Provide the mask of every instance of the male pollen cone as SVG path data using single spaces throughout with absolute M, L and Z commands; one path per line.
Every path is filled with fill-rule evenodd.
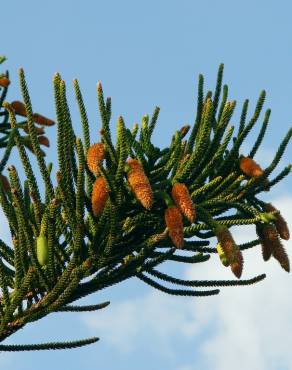
M 272 253 L 274 258 L 279 262 L 281 266 L 285 271 L 290 272 L 290 265 L 288 256 L 280 240 L 278 240 L 278 242 L 274 249 Z
M 51 126 L 55 124 L 56 123 L 52 120 L 40 114 L 36 113 L 34 113 L 33 116 L 33 121 L 38 124 L 45 126 Z
M 41 135 L 45 133 L 45 132 L 44 128 L 40 128 L 35 126 L 35 128 L 37 135 Z M 29 130 L 28 127 L 23 127 L 23 130 L 28 134 L 29 134 Z
M 231 269 L 233 273 L 238 279 L 241 277 L 243 268 L 243 259 L 242 254 L 239 248 L 237 246 L 236 254 L 236 258 L 235 262 L 231 263 Z
M 102 212 L 105 206 L 107 200 L 109 196 L 107 185 L 105 179 L 101 176 L 95 180 L 95 181 L 93 185 L 92 196 L 91 195 L 92 204 L 92 208 L 94 216 L 100 215 Z
M 172 188 L 172 197 L 174 201 L 177 206 L 190 222 L 193 223 L 195 219 L 195 211 L 193 203 L 190 195 L 188 189 L 185 184 L 181 183 L 175 183 Z
M 127 162 L 131 169 L 128 173 L 127 176 L 128 181 L 131 188 L 136 197 L 140 202 L 147 210 L 151 209 L 153 202 L 153 194 L 149 180 L 145 174 L 143 168 L 138 161 L 134 159 L 131 159 Z
M 15 101 L 11 102 L 11 105 L 17 115 L 25 116 L 26 118 L 26 111 L 24 103 L 23 103 L 19 101 Z
M 263 228 L 264 228 L 264 225 L 260 223 L 257 223 L 256 226 L 256 232 L 259 237 L 260 242 L 261 244 L 263 260 L 267 262 L 270 258 L 272 254 L 272 250 L 271 245 L 269 241 L 265 236 Z
M 37 137 L 39 144 L 49 147 L 50 146 L 49 139 L 45 136 L 42 135 Z
M 277 231 L 282 239 L 287 240 L 289 240 L 290 236 L 288 226 L 285 220 L 281 215 L 280 213 L 275 215 L 275 216 L 277 219 L 272 222 L 275 224 Z M 265 205 L 265 211 L 268 212 L 277 211 L 277 209 L 270 203 Z
M 272 224 L 257 224 L 256 229 L 257 233 L 260 238 L 260 240 L 262 247 L 263 258 L 265 261 L 269 259 L 271 255 L 279 262 L 282 268 L 288 272 L 290 271 L 290 267 L 289 260 L 288 256 L 284 248 L 279 239 L 278 234 L 276 227 Z
M 256 230 L 258 237 L 259 235 L 260 242 L 262 246 L 262 252 L 264 261 L 267 261 L 271 256 L 274 252 L 274 250 L 278 247 L 280 243 L 277 230 L 274 225 L 270 224 L 262 224 L 258 223 L 257 225 L 256 223 Z
M 52 120 L 43 116 L 43 115 L 36 113 L 34 113 L 33 116 L 33 121 L 38 124 L 46 126 L 51 126 L 55 124 L 56 123 Z M 23 103 L 20 101 L 13 101 L 11 104 L 12 107 L 17 115 L 18 115 L 26 117 L 27 115 L 26 109 L 24 103 Z
M 164 213 L 166 226 L 167 226 L 169 235 L 171 239 L 177 248 L 182 249 L 184 244 L 183 229 L 183 224 L 182 215 L 178 207 L 174 205 L 167 208 Z
M 240 160 L 240 168 L 243 173 L 248 176 L 253 177 L 259 177 L 263 175 L 263 171 L 259 165 L 251 158 L 247 157 L 242 157 Z
M 243 257 L 241 252 L 239 248 L 236 244 L 230 232 L 227 227 L 221 225 L 216 228 L 215 233 L 223 251 L 226 256 L 227 259 L 231 266 L 231 269 L 234 274 L 237 278 L 240 278 L 242 273 L 243 265 Z
M 3 87 L 8 87 L 10 83 L 10 80 L 8 78 L 4 77 L 3 77 L 1 78 L 0 79 L 0 86 Z
M 89 147 L 89 148 L 87 152 L 87 164 L 90 171 L 96 176 L 98 176 L 99 172 L 99 168 L 98 168 L 102 161 L 105 157 L 105 148 L 103 143 L 99 142 L 100 143 L 96 143 Z
M 11 190 L 10 184 L 6 176 L 5 176 L 1 174 L 0 175 L 0 181 L 5 191 L 6 192 L 10 192 Z

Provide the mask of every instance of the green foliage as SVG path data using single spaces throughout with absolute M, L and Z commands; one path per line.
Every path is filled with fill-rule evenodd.
M 9 165 L 10 189 L 5 189 L 0 181 L 0 203 L 8 220 L 13 239 L 13 246 L 9 247 L 0 238 L 0 285 L 2 292 L 0 303 L 0 342 L 28 323 L 35 321 L 53 312 L 72 312 L 97 310 L 106 307 L 110 302 L 89 306 L 69 306 L 76 300 L 135 276 L 155 288 L 172 295 L 197 296 L 217 295 L 220 289 L 202 290 L 168 288 L 152 278 L 184 287 L 211 287 L 249 285 L 265 279 L 265 273 L 246 280 L 232 281 L 186 281 L 160 272 L 154 268 L 163 262 L 172 261 L 183 263 L 202 263 L 209 260 L 211 254 L 218 253 L 217 248 L 208 247 L 210 237 L 231 238 L 229 230 L 233 225 L 266 224 L 275 222 L 277 212 L 265 212 L 265 203 L 256 197 L 263 191 L 268 190 L 290 173 L 291 164 L 272 180 L 268 178 L 277 165 L 290 139 L 292 132 L 290 128 L 271 163 L 259 178 L 247 176 L 241 168 L 239 151 L 242 144 L 259 118 L 265 98 L 265 90 L 261 93 L 253 116 L 246 125 L 248 99 L 243 105 L 238 133 L 228 151 L 235 126 L 228 126 L 236 105 L 236 101 L 227 101 L 228 87 L 224 85 L 220 103 L 223 69 L 222 63 L 219 67 L 215 92 L 209 91 L 204 95 L 204 78 L 199 74 L 197 115 L 188 140 L 183 141 L 190 127 L 186 126 L 177 131 L 173 136 L 169 147 L 162 149 L 155 147 L 150 141 L 156 124 L 160 108 L 156 106 L 151 119 L 147 114 L 142 117 L 141 132 L 137 135 L 140 126 L 135 123 L 132 130 L 128 129 L 122 117 L 118 117 L 116 146 L 112 142 L 110 126 L 111 110 L 111 98 L 105 100 L 101 82 L 97 86 L 97 97 L 101 120 L 101 140 L 105 148 L 105 164 L 99 164 L 99 175 L 104 177 L 110 193 L 101 215 L 95 216 L 92 209 L 92 192 L 95 176 L 91 173 L 86 160 L 90 144 L 89 126 L 86 111 L 78 81 L 73 81 L 83 133 L 83 140 L 75 135 L 66 95 L 66 84 L 57 73 L 53 79 L 57 127 L 57 148 L 59 168 L 56 172 L 57 186 L 53 186 L 51 178 L 52 163 L 46 164 L 42 154 L 34 121 L 34 115 L 23 70 L 19 70 L 20 87 L 27 115 L 25 123 L 18 123 L 12 105 L 4 101 L 6 94 L 5 88 L 1 95 L 3 110 L 0 114 L 3 118 L 0 132 L 6 135 L 6 141 L 2 139 L 0 144 L 7 147 L 0 165 L 2 171 L 7 163 L 12 146 L 16 145 L 27 178 L 22 186 L 15 167 Z M 165 223 L 164 211 L 171 203 L 172 185 L 180 181 L 189 189 L 190 197 L 196 211 L 196 219 L 192 224 L 183 218 L 184 254 L 177 254 Z M 138 160 L 149 181 L 153 194 L 153 204 L 150 210 L 145 210 L 137 200 L 127 181 L 130 169 L 126 160 L 130 157 Z M 7 351 L 71 348 L 95 342 L 99 338 L 92 338 L 81 341 L 18 346 L 0 345 L 0 350 Z M 19 131 L 25 124 L 28 130 L 31 148 L 35 154 L 46 191 L 45 200 L 40 194 L 35 174 L 25 150 L 26 142 L 22 140 Z M 265 114 L 263 125 L 248 157 L 254 156 L 262 141 L 268 124 L 270 113 L 269 108 Z M 263 241 L 259 238 L 236 247 L 238 252 L 258 245 Z M 237 213 L 230 216 L 217 217 L 234 207 Z M 231 263 L 224 258 L 224 264 L 227 268 Z

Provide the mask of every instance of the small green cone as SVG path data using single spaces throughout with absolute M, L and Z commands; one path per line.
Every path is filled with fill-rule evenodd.
M 43 266 L 47 264 L 49 259 L 48 242 L 48 241 L 45 235 L 41 234 L 38 238 L 37 236 L 37 259 L 41 266 Z

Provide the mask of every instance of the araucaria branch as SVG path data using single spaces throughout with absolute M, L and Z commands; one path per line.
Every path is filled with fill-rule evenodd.
M 0 240 L 0 283 L 2 294 L 0 304 L 0 342 L 24 326 L 53 312 L 97 310 L 106 307 L 110 302 L 89 306 L 71 306 L 72 302 L 134 276 L 155 288 L 172 295 L 207 296 L 218 294 L 220 286 L 246 285 L 256 283 L 265 278 L 265 273 L 246 280 L 240 280 L 244 266 L 243 250 L 261 245 L 264 261 L 274 257 L 286 271 L 290 271 L 289 259 L 279 238 L 289 240 L 288 226 L 279 210 L 257 198 L 262 191 L 270 191 L 272 187 L 290 173 L 291 164 L 285 168 L 273 179 L 268 178 L 278 164 L 292 135 L 292 127 L 287 132 L 269 167 L 264 168 L 253 159 L 262 141 L 270 116 L 270 109 L 266 111 L 260 132 L 250 153 L 240 153 L 241 145 L 260 117 L 265 98 L 265 91 L 261 92 L 252 117 L 247 121 L 248 100 L 243 105 L 237 136 L 231 142 L 234 126 L 229 124 L 236 105 L 236 101 L 227 101 L 228 87 L 224 85 L 221 97 L 223 68 L 222 63 L 219 67 L 215 91 L 203 92 L 203 75 L 199 76 L 197 111 L 194 126 L 186 125 L 174 133 L 169 147 L 161 149 L 153 145 L 151 138 L 159 115 L 159 107 L 155 108 L 152 117 L 143 115 L 140 133 L 136 123 L 130 131 L 120 115 L 117 122 L 117 141 L 113 143 L 110 130 L 111 98 L 105 99 L 101 82 L 96 86 L 101 122 L 99 129 L 100 137 L 94 137 L 90 144 L 88 119 L 78 81 L 74 79 L 74 87 L 83 133 L 83 140 L 75 135 L 66 95 L 66 85 L 59 74 L 54 75 L 53 82 L 56 110 L 58 167 L 55 172 L 57 186 L 53 185 L 51 176 L 53 163 L 46 164 L 40 146 L 48 143 L 34 124 L 50 125 L 55 122 L 33 112 L 23 69 L 18 70 L 22 101 L 3 102 L 3 93 L 1 103 L 5 109 L 1 114 L 6 120 L 0 127 L 10 128 L 26 175 L 24 185 L 19 179 L 17 169 L 12 165 L 8 166 L 9 178 L 0 184 L 0 203 L 9 223 L 13 243 L 10 247 Z M 199 263 L 206 262 L 212 253 L 218 254 L 218 268 L 228 267 L 237 279 L 226 281 L 187 281 L 160 272 L 155 267 L 164 262 Z M 79 341 L 16 346 L 1 344 L 0 350 L 20 350 L 70 348 L 95 342 L 99 339 L 95 337 Z M 232 236 L 232 226 L 254 224 L 257 238 L 240 246 Z M 40 194 L 34 170 L 31 166 L 25 147 L 34 152 L 46 190 L 45 198 Z M 6 91 L 8 75 L 0 79 L 0 86 Z M 215 236 L 218 244 L 210 248 L 207 239 Z M 21 138 L 19 131 L 22 127 L 27 132 L 29 141 Z M 232 208 L 237 212 L 233 216 L 219 216 Z M 164 281 L 182 287 L 175 289 L 165 286 Z M 25 123 L 17 123 L 18 116 L 25 117 Z M 1 173 L 7 161 L 0 163 Z

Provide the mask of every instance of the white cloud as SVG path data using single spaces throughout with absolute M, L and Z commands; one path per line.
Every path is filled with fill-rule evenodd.
M 143 340 L 148 337 L 154 352 L 158 348 L 166 357 L 173 357 L 175 350 L 173 340 L 174 336 L 190 336 L 189 323 L 192 322 L 192 333 L 197 331 L 196 323 L 198 319 L 197 314 L 193 311 L 191 306 L 182 307 L 182 301 L 175 300 L 174 297 L 163 295 L 156 291 L 152 290 L 149 294 L 129 301 L 117 302 L 110 306 L 104 312 L 99 312 L 95 315 L 84 314 L 82 319 L 91 330 L 98 333 L 103 340 L 112 345 L 115 349 L 121 353 L 129 353 L 137 350 L 141 344 L 141 333 L 143 336 Z
M 146 338 L 150 338 L 151 347 L 160 351 L 165 357 L 178 356 L 175 344 L 171 339 L 175 336 L 177 341 L 192 341 L 202 355 L 196 360 L 204 362 L 204 370 L 224 370 L 245 370 L 249 368 L 260 370 L 292 370 L 292 356 L 289 338 L 292 328 L 291 275 L 284 271 L 274 258 L 265 263 L 262 259 L 260 245 L 243 252 L 245 262 L 242 279 L 247 279 L 263 273 L 267 274 L 266 279 L 252 286 L 230 287 L 220 288 L 219 296 L 186 298 L 163 295 L 154 290 L 144 296 L 134 299 L 117 302 L 104 311 L 95 315 L 84 314 L 82 318 L 88 327 L 95 332 L 120 353 L 137 352 Z M 187 267 L 184 279 L 213 280 L 236 279 L 229 269 L 221 265 L 217 255 L 213 255 L 209 261 Z M 232 227 L 231 231 L 238 245 L 256 238 L 255 226 Z M 272 202 L 281 212 L 291 229 L 292 219 L 290 212 L 292 208 L 292 198 L 279 198 Z M 188 365 L 190 358 L 184 358 L 178 370 L 196 370 L 196 364 Z M 291 241 L 283 242 L 292 263 Z M 196 341 L 199 335 L 211 328 L 210 334 Z M 216 239 L 212 237 L 210 245 L 215 246 Z

